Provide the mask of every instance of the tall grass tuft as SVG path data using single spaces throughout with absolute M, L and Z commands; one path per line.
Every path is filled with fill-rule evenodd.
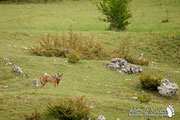
M 50 102 L 47 106 L 49 113 L 55 117 L 61 120 L 80 120 L 85 119 L 85 120 L 89 118 L 90 110 L 91 110 L 90 106 L 87 101 L 86 101 L 84 96 L 79 97 L 75 96 L 71 97 L 67 97 L 66 99 L 62 100 L 61 99 L 58 103 Z
M 147 103 L 151 101 L 152 97 L 150 94 L 147 94 L 143 93 L 139 95 L 138 94 L 138 98 L 140 101 L 141 102 Z
M 25 120 L 40 120 L 40 119 L 42 115 L 42 114 L 35 109 L 36 110 L 32 113 L 28 114 L 24 114 L 24 116 Z
M 148 65 L 149 61 L 149 59 L 142 58 L 136 57 L 138 56 L 132 55 L 131 51 L 132 53 L 131 47 L 129 41 L 123 41 L 123 42 L 120 46 L 119 44 L 119 48 L 115 49 L 114 50 L 112 53 L 112 57 L 117 57 L 126 59 L 127 61 L 134 64 L 143 65 Z

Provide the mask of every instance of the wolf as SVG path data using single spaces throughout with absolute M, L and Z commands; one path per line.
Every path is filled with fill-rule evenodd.
M 40 79 L 41 84 L 41 88 L 43 88 L 43 87 L 47 82 L 52 83 L 54 84 L 54 88 L 56 88 L 56 84 L 58 88 L 59 84 L 59 83 L 62 78 L 63 74 L 64 73 L 61 74 L 57 73 L 56 75 L 52 75 L 45 73 L 43 74 L 41 74 Z

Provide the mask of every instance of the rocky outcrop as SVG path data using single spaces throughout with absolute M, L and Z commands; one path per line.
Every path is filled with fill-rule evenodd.
M 116 70 L 121 73 L 125 73 L 129 74 L 138 73 L 142 72 L 142 69 L 139 67 L 135 65 L 133 65 L 129 66 L 127 61 L 121 58 L 112 58 L 110 63 L 108 64 L 108 68 Z
M 178 89 L 178 88 L 177 84 L 173 83 L 172 83 L 167 79 L 162 79 L 162 81 L 161 79 L 162 83 L 158 88 L 159 93 L 163 96 L 170 97 L 175 94 L 176 94 L 176 93 Z

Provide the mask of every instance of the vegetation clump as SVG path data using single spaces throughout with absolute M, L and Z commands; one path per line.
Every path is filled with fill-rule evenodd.
M 93 37 L 89 38 L 82 36 L 82 34 L 78 34 L 73 32 L 71 27 L 69 34 L 70 35 L 66 35 L 64 32 L 63 35 L 59 37 L 58 35 L 56 36 L 50 36 L 48 33 L 46 37 L 42 37 L 42 39 L 43 40 L 39 41 L 40 45 L 40 47 L 36 46 L 31 48 L 30 51 L 34 54 L 41 56 L 48 56 L 48 57 L 52 56 L 61 57 L 65 57 L 65 58 L 69 57 L 69 60 L 73 58 L 74 59 L 76 55 L 76 60 L 82 59 L 91 60 L 93 59 L 98 60 L 106 59 L 108 58 L 108 54 L 107 52 L 102 45 L 98 43 L 93 40 Z
M 57 118 L 61 120 L 79 120 L 86 119 L 90 118 L 88 117 L 90 113 L 91 108 L 90 107 L 90 106 L 87 101 L 84 96 L 79 97 L 75 96 L 76 97 L 67 97 L 66 99 L 62 100 L 60 100 L 57 104 L 53 102 L 51 102 L 47 105 L 49 113 Z
M 35 109 L 36 110 L 32 113 L 28 114 L 24 114 L 24 116 L 25 120 L 40 120 L 40 119 L 42 115 L 42 114 Z
M 110 59 L 114 57 L 117 57 L 126 59 L 128 62 L 141 65 L 147 65 L 149 61 L 150 60 L 143 58 L 144 59 L 140 59 L 131 53 L 129 52 L 131 51 L 129 42 L 124 42 L 119 46 L 121 47 L 110 50 L 105 49 L 102 45 L 94 40 L 93 36 L 92 36 L 89 38 L 82 36 L 82 34 L 78 34 L 73 32 L 71 27 L 68 35 L 64 33 L 59 37 L 58 35 L 54 36 L 52 36 L 48 34 L 45 36 L 43 36 L 41 41 L 39 41 L 40 45 L 41 46 L 37 46 L 31 47 L 30 52 L 32 52 L 34 54 L 41 56 L 46 56 L 50 57 L 52 56 L 68 58 L 68 61 L 72 63 L 76 63 L 77 61 L 81 59 L 90 60 L 105 60 Z
M 97 6 L 100 12 L 104 15 L 105 15 L 105 18 L 101 19 L 102 20 L 108 22 L 110 22 L 110 29 L 113 30 L 125 30 L 126 26 L 131 23 L 129 23 L 128 19 L 131 18 L 130 10 L 129 12 L 128 8 L 128 1 L 126 0 L 100 0 L 100 2 L 98 2 Z
M 142 87 L 146 89 L 153 90 L 157 90 L 157 87 L 161 85 L 162 83 L 161 84 L 162 76 L 154 76 L 148 71 L 144 71 L 146 72 L 142 72 L 139 77 Z
M 151 101 L 152 97 L 151 95 L 144 93 L 140 95 L 139 94 L 138 99 L 142 102 L 143 102 L 147 103 Z
M 75 63 L 79 61 L 80 59 L 80 55 L 78 54 L 79 53 L 73 50 L 72 51 L 71 50 L 67 56 L 68 60 L 68 62 L 73 63 Z
M 132 55 L 131 51 L 132 53 L 131 47 L 129 41 L 123 41 L 123 42 L 120 46 L 119 44 L 119 48 L 113 50 L 112 54 L 112 58 L 115 57 L 126 59 L 127 61 L 134 64 L 143 65 L 148 65 L 149 63 L 149 59 L 144 58 L 140 58 L 134 55 Z

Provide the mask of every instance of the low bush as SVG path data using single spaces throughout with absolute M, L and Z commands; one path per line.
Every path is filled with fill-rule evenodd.
M 70 35 L 66 35 L 64 32 L 60 38 L 58 35 L 54 36 L 50 36 L 48 33 L 45 37 L 43 36 L 41 41 L 39 41 L 40 45 L 40 47 L 36 46 L 35 47 L 31 47 L 30 51 L 34 54 L 41 56 L 46 56 L 51 57 L 49 56 L 63 57 L 67 58 L 71 51 L 76 51 L 79 55 L 81 60 L 82 59 L 91 60 L 93 59 L 98 60 L 107 59 L 108 57 L 108 53 L 101 44 L 98 43 L 93 40 L 93 36 L 90 38 L 85 37 L 80 34 L 74 33 L 71 27 L 69 34 Z
M 146 89 L 153 90 L 157 90 L 157 87 L 161 85 L 161 83 L 162 85 L 161 80 L 163 77 L 159 76 L 153 76 L 150 71 L 144 71 L 146 72 L 142 72 L 139 77 L 142 87 Z
M 28 114 L 24 114 L 24 116 L 25 120 L 40 120 L 40 119 L 42 115 L 42 114 L 35 109 L 36 110 L 32 113 Z
M 138 99 L 142 102 L 147 102 L 151 101 L 152 97 L 151 95 L 145 93 L 141 93 L 143 94 L 138 95 Z
M 110 59 L 114 57 L 117 57 L 126 59 L 128 62 L 141 65 L 147 65 L 149 61 L 149 60 L 144 58 L 140 59 L 141 58 L 134 56 L 136 55 L 132 55 L 132 52 L 130 44 L 128 41 L 124 41 L 121 45 L 118 45 L 121 47 L 111 50 L 111 51 L 106 49 L 99 43 L 94 40 L 93 36 L 89 37 L 85 37 L 80 34 L 74 33 L 72 30 L 72 26 L 68 34 L 63 33 L 61 36 L 57 35 L 52 36 L 54 35 L 47 34 L 46 36 L 42 36 L 42 40 L 39 41 L 40 46 L 37 46 L 31 47 L 30 52 L 32 52 L 34 54 L 41 56 L 48 56 L 48 57 L 52 56 L 68 58 L 69 62 L 70 62 L 74 63 L 80 59 L 91 60 L 105 60 Z
M 67 97 L 66 99 L 62 100 L 60 100 L 57 104 L 53 102 L 51 102 L 47 105 L 49 113 L 60 120 L 80 120 L 85 119 L 85 120 L 89 118 L 90 110 L 91 110 L 90 106 L 87 101 L 88 100 L 85 100 L 84 96 L 79 97 L 75 96 L 76 97 Z
M 79 61 L 80 59 L 80 55 L 77 53 L 79 52 L 77 52 L 73 50 L 68 53 L 70 54 L 67 54 L 68 62 L 73 63 L 75 63 Z

